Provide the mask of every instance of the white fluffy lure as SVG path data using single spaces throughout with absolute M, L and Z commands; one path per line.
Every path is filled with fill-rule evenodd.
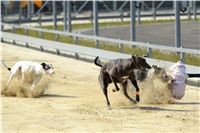
M 185 92 L 185 85 L 186 87 L 185 81 L 187 76 L 186 72 L 186 68 L 185 64 L 181 61 L 179 61 L 173 65 L 169 68 L 170 74 L 172 77 L 174 81 L 172 84 L 172 94 L 175 99 L 180 99 L 184 96 Z

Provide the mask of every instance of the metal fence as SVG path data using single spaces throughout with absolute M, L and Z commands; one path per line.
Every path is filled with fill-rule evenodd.
M 94 40 L 96 43 L 96 48 L 99 48 L 99 42 L 101 41 L 115 44 L 119 47 L 119 51 L 122 52 L 124 51 L 123 48 L 124 45 L 133 46 L 141 46 L 147 48 L 148 53 L 147 54 L 150 58 L 151 56 L 152 49 L 157 49 L 170 51 L 177 52 L 180 56 L 180 58 L 184 58 L 184 53 L 199 54 L 199 50 L 191 49 L 181 48 L 181 38 L 180 17 L 184 12 L 188 12 L 187 13 L 190 18 L 192 13 L 194 20 L 196 20 L 198 12 L 197 8 L 199 3 L 198 1 L 183 1 L 185 2 L 178 1 L 172 2 L 174 1 L 169 1 L 165 3 L 164 1 L 157 1 L 159 2 L 153 1 L 149 3 L 142 1 L 140 2 L 136 1 L 114 2 L 116 1 L 111 2 L 113 10 L 122 12 L 126 9 L 128 8 L 129 16 L 131 16 L 131 27 L 130 31 L 131 39 L 130 41 L 100 37 L 99 36 L 99 30 L 98 32 L 99 27 L 98 22 L 99 18 L 98 14 L 105 8 L 108 10 L 110 9 L 107 2 L 106 4 L 104 1 L 86 1 L 81 3 L 80 8 L 75 9 L 77 10 L 75 11 L 82 12 L 85 6 L 92 3 L 91 8 L 91 13 L 93 25 L 94 34 L 93 36 L 74 33 L 72 33 L 72 23 L 71 23 L 73 16 L 73 6 L 78 3 L 71 1 L 59 1 L 62 6 L 61 11 L 63 11 L 62 19 L 64 26 L 64 31 L 57 31 L 58 14 L 57 9 L 58 2 L 54 1 L 47 1 L 35 12 L 33 12 L 33 1 L 28 1 L 27 5 L 27 9 L 28 13 L 27 13 L 29 21 L 33 21 L 34 17 L 39 17 L 39 21 L 37 19 L 35 20 L 41 23 L 41 13 L 43 9 L 44 9 L 46 5 L 50 4 L 50 7 L 52 7 L 51 12 L 54 15 L 51 15 L 51 22 L 53 19 L 53 24 L 54 30 L 50 30 L 19 25 L 2 23 L 2 27 L 10 26 L 13 31 L 18 28 L 24 29 L 25 31 L 29 30 L 38 31 L 41 35 L 45 32 L 55 34 L 57 38 L 59 34 L 60 35 L 70 36 L 73 37 L 76 43 L 80 38 Z M 155 20 L 158 13 L 159 9 L 166 9 L 161 7 L 165 4 L 170 4 L 165 7 L 169 7 L 174 16 L 175 13 L 175 32 L 176 30 L 175 39 L 175 47 L 159 46 L 158 45 L 136 42 L 135 33 L 135 26 L 136 16 L 139 22 L 140 20 L 140 11 L 147 11 Z M 18 8 L 21 9 L 17 13 L 16 20 L 22 23 L 22 8 Z M 4 13 L 2 11 L 2 21 L 7 23 L 6 18 L 10 15 L 5 16 L 6 8 Z M 10 17 L 14 20 L 15 16 L 11 13 Z M 168 16 L 171 12 L 165 12 Z M 9 21 L 13 23 L 16 21 Z
M 123 48 L 125 45 L 128 46 L 137 46 L 144 47 L 148 49 L 147 51 L 151 52 L 153 50 L 151 49 L 156 49 L 168 51 L 174 52 L 187 53 L 198 55 L 200 54 L 200 51 L 195 49 L 181 48 L 176 47 L 162 46 L 153 44 L 145 43 L 134 41 L 130 41 L 114 39 L 102 37 L 90 35 L 86 35 L 77 33 L 68 32 L 64 31 L 52 30 L 38 28 L 34 28 L 32 27 L 19 25 L 13 24 L 5 24 L 3 23 L 1 24 L 2 28 L 6 27 L 10 29 L 14 29 L 13 30 L 14 33 L 16 29 L 23 29 L 27 34 L 27 30 L 36 31 L 42 34 L 39 35 L 41 35 L 45 33 L 52 33 L 56 35 L 70 36 L 74 38 L 74 42 L 79 42 L 77 41 L 81 38 L 90 40 L 97 41 L 107 42 L 107 45 L 112 44 L 113 46 L 113 44 L 118 46 L 119 50 L 117 51 L 122 52 L 123 52 Z M 151 53 L 148 53 L 148 55 L 151 55 Z M 31 44 L 31 39 L 30 42 Z M 42 39 L 42 36 L 41 37 Z

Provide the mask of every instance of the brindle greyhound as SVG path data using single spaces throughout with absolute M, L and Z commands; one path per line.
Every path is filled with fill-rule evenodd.
M 146 61 L 144 58 L 132 55 L 132 57 L 127 59 L 119 59 L 111 60 L 108 62 L 104 64 L 100 63 L 98 63 L 99 61 L 97 56 L 94 61 L 94 62 L 96 65 L 101 67 L 99 78 L 98 78 L 102 89 L 107 101 L 108 110 L 109 109 L 111 109 L 110 104 L 107 93 L 107 86 L 113 82 L 115 86 L 115 90 L 114 88 L 112 92 L 119 91 L 119 86 L 118 88 L 117 83 L 121 83 L 124 91 L 123 90 L 124 94 L 127 98 L 135 103 L 139 102 L 140 99 L 139 94 L 139 88 L 137 84 L 137 82 L 135 78 L 134 69 L 141 69 L 145 70 L 146 68 L 148 69 L 152 68 L 151 67 Z M 127 93 L 127 88 L 126 90 L 127 84 L 127 79 L 129 79 L 135 87 L 136 89 L 136 101 L 130 97 Z

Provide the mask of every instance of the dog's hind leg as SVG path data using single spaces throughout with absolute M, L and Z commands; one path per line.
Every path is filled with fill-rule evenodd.
M 114 92 L 119 91 L 120 90 L 118 86 L 117 85 L 117 84 L 111 75 L 110 78 L 114 84 L 115 85 L 115 89 L 111 90 Z
M 123 92 L 126 98 L 133 102 L 134 103 L 138 103 L 128 95 L 127 90 L 127 83 L 129 82 L 126 81 L 122 83 L 121 83 L 123 88 Z
M 103 76 L 99 76 L 98 80 L 99 78 L 99 82 L 101 86 L 101 87 L 106 98 L 107 104 L 108 109 L 111 110 L 110 103 L 108 98 L 108 94 L 107 90 L 108 84 L 104 79 Z
M 11 73 L 8 81 L 8 84 L 12 81 L 15 76 L 15 74 Z
M 103 91 L 103 92 L 106 98 L 107 102 L 107 106 L 109 110 L 111 110 L 110 103 L 108 97 L 107 88 L 106 85 L 103 89 L 102 87 Z

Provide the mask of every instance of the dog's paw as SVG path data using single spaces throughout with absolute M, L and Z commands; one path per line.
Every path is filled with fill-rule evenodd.
M 116 90 L 114 89 L 111 90 L 114 92 L 116 92 Z
M 135 104 L 139 103 L 137 101 L 133 101 L 134 105 Z
M 116 91 L 119 91 L 121 89 L 117 88 Z
M 136 95 L 136 101 L 139 102 L 140 100 L 140 99 L 139 95 Z
M 113 109 L 109 106 L 107 106 L 108 111 L 109 110 L 111 110 Z
M 135 104 L 139 103 L 137 101 L 133 100 L 131 101 Z

